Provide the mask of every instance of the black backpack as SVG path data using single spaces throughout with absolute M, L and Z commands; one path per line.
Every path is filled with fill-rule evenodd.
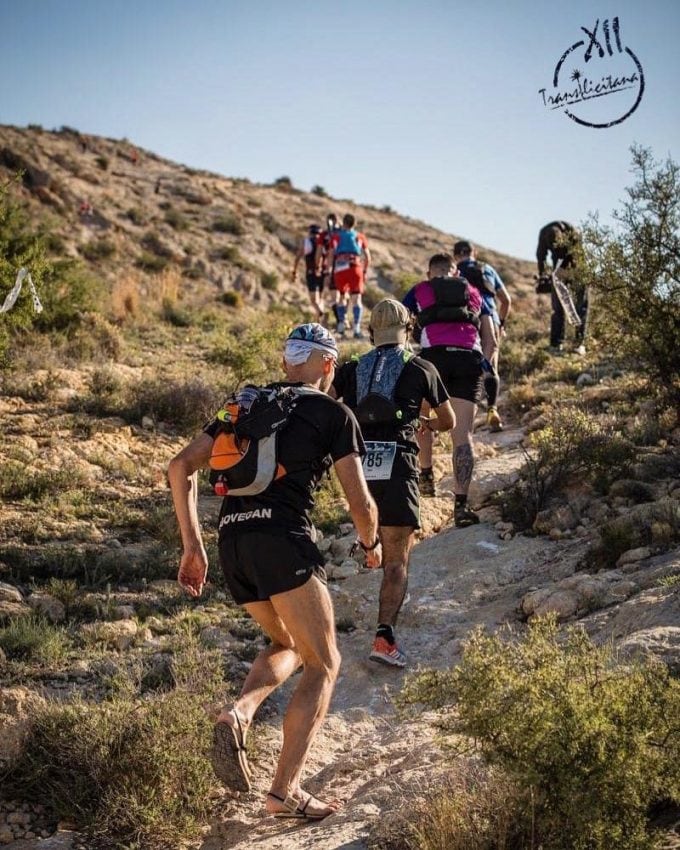
M 418 325 L 421 329 L 430 324 L 439 323 L 471 323 L 478 329 L 480 325 L 480 309 L 475 310 L 470 307 L 469 298 L 469 289 L 471 285 L 464 277 L 446 277 L 444 278 L 436 278 L 429 281 L 434 293 L 435 303 L 419 312 L 416 317 Z
M 395 404 L 394 395 L 397 382 L 405 366 L 414 356 L 412 352 L 400 347 L 391 347 L 387 348 L 377 348 L 357 359 L 356 382 L 357 407 L 355 413 L 360 425 L 394 424 L 403 422 L 403 411 Z
M 288 423 L 291 414 L 302 398 L 312 395 L 325 395 L 319 391 L 305 386 L 283 386 L 275 384 L 264 388 L 248 385 L 229 398 L 216 417 L 221 423 L 215 435 L 209 465 L 211 470 L 209 479 L 215 493 L 220 496 L 257 495 L 266 490 L 272 482 L 286 475 L 288 471 L 278 459 L 278 435 Z

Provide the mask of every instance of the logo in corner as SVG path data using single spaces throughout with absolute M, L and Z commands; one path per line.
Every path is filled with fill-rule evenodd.
M 581 27 L 587 38 L 575 42 L 562 54 L 555 68 L 551 88 L 538 89 L 545 107 L 551 110 L 561 109 L 570 119 L 581 125 L 596 128 L 608 128 L 621 123 L 634 113 L 641 101 L 645 87 L 643 68 L 639 60 L 630 48 L 622 46 L 619 18 L 615 17 L 611 21 L 604 19 L 600 32 L 600 22 L 598 18 L 592 30 Z

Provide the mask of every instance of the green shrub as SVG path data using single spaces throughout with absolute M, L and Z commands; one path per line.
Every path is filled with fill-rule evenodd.
M 652 546 L 665 550 L 680 542 L 680 504 L 675 500 L 668 499 L 632 507 L 628 513 L 604 523 L 599 529 L 599 540 L 593 545 L 586 558 L 587 563 L 596 568 L 612 568 L 623 553 L 631 549 L 647 546 Z
M 279 278 L 277 274 L 273 272 L 262 272 L 260 276 L 260 281 L 263 289 L 270 291 L 277 291 L 279 284 Z
M 239 218 L 234 213 L 224 213 L 212 223 L 212 227 L 213 231 L 223 233 L 231 234 L 237 236 L 243 235 L 244 231 L 244 228 Z
M 260 212 L 260 220 L 265 230 L 269 233 L 274 234 L 278 231 L 280 227 L 279 223 L 272 214 L 266 211 Z
M 499 373 L 502 379 L 514 384 L 521 379 L 530 375 L 545 367 L 550 358 L 549 354 L 542 346 L 529 344 L 526 339 L 511 337 L 503 342 L 501 355 L 499 359 Z
M 140 698 L 121 680 L 109 701 L 97 704 L 78 702 L 70 704 L 50 703 L 35 713 L 31 734 L 20 757 L 11 765 L 2 787 L 15 798 L 45 805 L 56 817 L 71 820 L 100 846 L 168 850 L 200 837 L 201 827 L 211 811 L 215 782 L 207 756 L 213 725 L 203 705 L 216 697 L 221 684 L 218 656 L 203 649 L 199 650 L 185 633 L 184 642 L 190 646 L 174 658 L 172 668 L 173 691 Z
M 148 231 L 141 240 L 142 247 L 154 255 L 161 258 L 167 259 L 171 259 L 173 255 L 173 251 L 169 245 L 165 243 L 159 235 L 153 231 Z
M 655 162 L 650 150 L 634 145 L 631 149 L 633 172 L 637 181 L 627 190 L 627 200 L 613 213 L 614 227 L 601 226 L 596 217 L 584 228 L 584 263 L 582 278 L 607 308 L 593 311 L 591 331 L 619 358 L 623 358 L 638 371 L 642 370 L 649 377 L 648 392 L 661 395 L 676 408 L 680 399 L 680 383 L 667 377 L 680 374 L 680 347 L 677 343 L 680 323 L 680 166 L 669 157 L 664 163 Z
M 311 189 L 311 193 L 316 195 L 320 197 L 328 197 L 328 193 L 326 191 L 322 186 L 318 185 L 314 185 Z
M 558 850 L 645 850 L 655 843 L 646 828 L 646 813 L 653 802 L 666 798 L 680 802 L 680 685 L 662 664 L 616 665 L 610 646 L 596 647 L 581 629 L 571 628 L 561 640 L 554 618 L 532 622 L 525 639 L 509 641 L 477 631 L 466 641 L 462 663 L 452 671 L 427 671 L 408 677 L 401 699 L 405 703 L 446 709 L 441 722 L 446 732 L 473 737 L 487 761 L 502 768 L 531 802 L 535 845 Z
M 392 281 L 392 290 L 391 295 L 400 302 L 410 289 L 424 278 L 424 275 L 415 273 L 408 273 L 404 272 L 395 276 Z
M 612 427 L 605 427 L 584 411 L 574 406 L 561 405 L 550 409 L 545 427 L 531 435 L 529 450 L 525 449 L 525 465 L 521 468 L 518 482 L 500 497 L 505 517 L 522 528 L 531 526 L 536 516 L 544 507 L 548 499 L 577 475 L 605 489 L 608 481 L 621 475 L 632 459 L 634 452 L 632 445 L 616 433 Z
M 232 263 L 236 265 L 240 265 L 241 257 L 240 253 L 235 245 L 225 245 L 218 248 L 213 252 L 213 256 L 216 260 L 220 260 Z
M 222 294 L 221 298 L 222 302 L 228 306 L 238 308 L 243 306 L 243 300 L 242 296 L 240 292 L 232 291 L 227 291 Z
M 36 501 L 46 496 L 79 488 L 85 485 L 86 480 L 82 472 L 72 467 L 39 471 L 28 468 L 22 463 L 10 461 L 0 465 L 0 496 L 5 499 L 14 500 L 28 499 Z
M 189 223 L 185 216 L 175 209 L 171 207 L 165 212 L 164 220 L 176 231 L 184 231 L 188 229 Z
M 136 225 L 140 226 L 144 226 L 146 223 L 146 215 L 139 207 L 134 207 L 127 210 L 126 214 L 127 218 L 131 221 Z
M 229 380 L 235 389 L 245 382 L 268 382 L 276 379 L 276 375 L 280 373 L 280 367 L 283 343 L 287 335 L 287 324 L 271 319 L 269 323 L 260 318 L 257 325 L 237 331 L 231 330 L 212 350 L 207 356 L 210 361 L 228 367 L 231 373 Z
M 330 477 L 324 477 L 315 494 L 315 502 L 312 514 L 312 521 L 314 525 L 326 534 L 337 532 L 341 524 L 352 520 L 347 510 L 343 492 L 334 472 Z
M 101 278 L 91 272 L 82 264 L 71 259 L 63 259 L 52 263 L 50 268 L 45 271 L 43 289 L 41 295 L 44 311 L 35 318 L 34 327 L 41 332 L 60 331 L 72 332 L 91 319 L 91 314 L 101 314 L 105 295 L 105 287 Z
M 79 361 L 88 360 L 95 361 L 103 359 L 119 360 L 123 347 L 122 337 L 118 328 L 98 313 L 87 313 L 82 316 L 80 325 L 70 334 L 66 350 L 69 357 Z
M 144 271 L 152 273 L 159 273 L 165 270 L 168 266 L 168 259 L 145 251 L 140 254 L 135 263 L 136 266 Z
M 408 806 L 398 808 L 374 824 L 368 840 L 368 850 L 529 850 L 532 846 L 528 819 L 525 814 L 527 801 L 517 787 L 503 771 L 467 760 L 433 788 L 430 784 L 424 798 L 409 802 Z
M 273 185 L 277 188 L 285 190 L 290 190 L 294 187 L 291 178 L 288 176 L 281 176 L 274 181 Z
M 111 257 L 116 251 L 115 245 L 107 239 L 103 238 L 102 239 L 92 240 L 79 247 L 79 250 L 82 256 L 91 261 L 105 260 Z
M 96 162 L 100 169 L 104 170 L 104 171 L 108 170 L 110 162 L 110 157 L 101 155 L 96 157 Z
M 187 381 L 169 380 L 161 378 L 144 380 L 136 386 L 130 387 L 126 418 L 139 422 L 145 415 L 174 427 L 183 433 L 192 433 L 199 429 L 219 408 L 222 399 L 216 390 L 197 377 Z
M 163 320 L 176 327 L 189 327 L 194 323 L 190 312 L 186 309 L 181 307 L 171 298 L 163 298 L 161 309 L 161 316 Z
M 51 624 L 45 618 L 32 616 L 25 616 L 14 619 L 6 626 L 0 629 L 0 645 L 9 659 L 30 661 L 46 664 L 51 664 L 60 660 L 65 656 L 70 643 L 68 636 L 64 630 Z

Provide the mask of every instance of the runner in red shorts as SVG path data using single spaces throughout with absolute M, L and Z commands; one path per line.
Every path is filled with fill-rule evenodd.
M 343 225 L 340 231 L 332 236 L 329 264 L 334 270 L 333 277 L 336 290 L 336 308 L 338 320 L 338 335 L 344 338 L 346 326 L 347 310 L 351 299 L 355 338 L 362 338 L 361 325 L 361 318 L 363 310 L 361 297 L 363 292 L 364 283 L 370 263 L 370 254 L 365 236 L 354 229 L 355 219 L 353 215 L 347 213 L 343 218 Z

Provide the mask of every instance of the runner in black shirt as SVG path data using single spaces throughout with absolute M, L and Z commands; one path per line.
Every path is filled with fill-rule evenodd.
M 378 506 L 384 572 L 380 594 L 377 632 L 369 658 L 382 663 L 403 668 L 407 658 L 395 642 L 394 627 L 407 590 L 409 552 L 413 543 L 415 529 L 419 527 L 418 446 L 416 435 L 420 429 L 445 430 L 452 428 L 454 419 L 447 392 L 435 367 L 405 349 L 411 316 L 406 307 L 393 299 L 384 299 L 373 309 L 369 329 L 375 350 L 341 367 L 337 372 L 330 393 L 337 398 L 341 398 L 358 416 L 367 448 L 364 458 L 364 472 L 371 492 Z M 426 422 L 420 420 L 421 405 L 425 401 L 437 414 Z
M 355 418 L 347 408 L 323 394 L 331 384 L 337 359 L 337 347 L 331 334 L 318 324 L 305 324 L 295 329 L 286 342 L 283 365 L 289 382 L 323 391 L 302 396 L 279 435 L 281 463 L 290 471 L 257 496 L 225 498 L 220 515 L 219 554 L 226 581 L 234 597 L 262 627 L 272 641 L 255 659 L 235 704 L 222 710 L 215 728 L 213 764 L 219 778 L 235 790 L 250 790 L 252 773 L 246 757 L 246 736 L 257 707 L 302 664 L 304 670 L 291 699 L 283 724 L 284 739 L 278 767 L 266 801 L 266 810 L 275 816 L 320 819 L 338 810 L 338 802 L 325 803 L 301 789 L 299 780 L 313 740 L 326 713 L 341 661 L 336 647 L 332 603 L 324 580 L 323 560 L 310 535 L 309 511 L 313 504 L 313 492 L 327 462 L 334 464 L 370 566 L 379 567 L 382 555 L 378 533 L 377 512 L 362 475 L 360 455 L 365 451 Z M 199 596 L 205 583 L 207 560 L 201 537 L 196 504 L 197 489 L 196 470 L 207 467 L 217 426 L 212 423 L 170 462 L 168 474 L 184 547 L 178 581 L 192 596 Z

